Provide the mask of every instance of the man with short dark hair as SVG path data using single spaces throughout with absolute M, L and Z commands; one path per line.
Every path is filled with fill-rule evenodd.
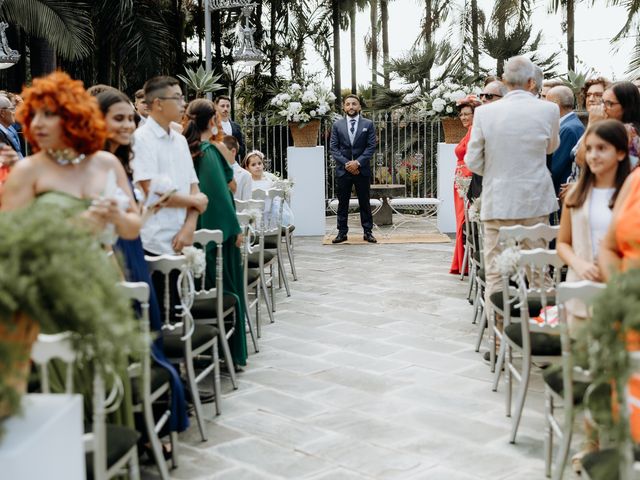
M 352 187 L 355 186 L 359 204 L 361 224 L 364 232 L 363 239 L 371 243 L 378 243 L 372 233 L 373 221 L 370 203 L 370 188 L 371 172 L 370 163 L 376 148 L 376 136 L 375 127 L 372 121 L 361 117 L 361 105 L 359 99 L 356 95 L 350 94 L 343 99 L 343 107 L 346 117 L 337 121 L 333 124 L 330 143 L 330 152 L 336 164 L 336 180 L 339 205 L 337 215 L 337 222 L 338 234 L 332 242 L 341 243 L 347 240 L 348 224 L 348 210 Z
M 140 89 L 135 92 L 134 99 L 135 100 L 134 105 L 136 112 L 140 118 L 138 126 L 143 126 L 149 114 L 149 108 L 146 102 L 145 96 L 144 89 Z
M 239 147 L 237 154 L 236 161 L 241 161 L 244 159 L 245 151 L 245 144 L 243 135 L 241 130 L 240 125 L 230 119 L 231 104 L 230 97 L 224 95 L 220 95 L 214 100 L 215 108 L 221 119 L 221 124 L 225 135 L 231 135 L 237 139 Z

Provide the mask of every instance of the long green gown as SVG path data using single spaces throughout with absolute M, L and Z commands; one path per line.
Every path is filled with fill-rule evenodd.
M 34 201 L 35 206 L 44 206 L 51 205 L 59 208 L 65 218 L 72 218 L 87 210 L 91 204 L 91 200 L 79 198 L 62 191 L 48 191 L 38 195 Z M 109 415 L 108 421 L 113 424 L 135 428 L 133 413 L 132 393 L 125 365 L 118 369 L 119 375 L 123 381 L 124 390 L 122 399 L 118 409 Z M 76 368 L 73 374 L 75 392 L 83 394 L 84 400 L 84 413 L 86 422 L 91 422 L 93 378 L 90 372 L 81 368 Z M 65 392 L 65 377 L 66 367 L 54 359 L 50 366 L 50 375 L 51 391 L 56 392 Z M 105 379 L 107 389 L 111 388 L 110 379 Z
M 198 223 L 198 228 L 217 230 L 223 230 L 223 273 L 224 293 L 234 295 L 236 299 L 236 317 L 235 332 L 230 338 L 230 347 L 232 356 L 235 363 L 242 366 L 246 365 L 247 352 L 245 326 L 244 278 L 241 251 L 235 244 L 237 236 L 242 231 L 237 218 L 233 197 L 228 187 L 228 182 L 233 179 L 233 171 L 224 158 L 213 144 L 204 141 L 200 145 L 201 156 L 195 160 L 195 168 L 200 184 L 200 190 L 207 195 L 209 202 L 206 211 L 199 216 Z M 210 288 L 215 287 L 216 269 L 216 244 L 210 243 L 206 252 L 206 259 L 207 265 L 205 287 Z

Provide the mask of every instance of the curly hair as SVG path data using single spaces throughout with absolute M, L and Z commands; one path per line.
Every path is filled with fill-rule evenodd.
M 19 108 L 17 114 L 17 121 L 23 125 L 24 135 L 35 151 L 41 150 L 36 139 L 32 134 L 30 127 L 37 110 L 46 109 L 61 117 L 62 133 L 62 140 L 64 144 L 82 154 L 89 155 L 103 149 L 107 134 L 106 124 L 102 113 L 95 98 L 89 95 L 83 86 L 82 81 L 74 80 L 66 73 L 58 71 L 41 78 L 35 79 L 32 86 L 24 89 L 22 95 L 24 102 Z

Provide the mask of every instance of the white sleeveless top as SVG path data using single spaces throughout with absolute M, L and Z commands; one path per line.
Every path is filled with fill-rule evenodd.
M 591 234 L 591 245 L 593 258 L 596 262 L 601 241 L 605 236 L 612 218 L 612 210 L 608 207 L 616 188 L 593 188 L 589 200 L 589 223 Z

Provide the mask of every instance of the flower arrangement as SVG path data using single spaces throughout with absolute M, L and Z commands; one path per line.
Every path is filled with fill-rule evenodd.
M 452 117 L 456 115 L 456 102 L 471 94 L 475 94 L 479 93 L 479 89 L 475 86 L 462 85 L 449 81 L 443 81 L 434 88 L 427 94 L 422 96 L 417 105 L 420 111 L 429 117 Z
M 458 170 L 456 173 L 454 180 L 455 189 L 459 197 L 463 199 L 466 197 L 468 190 L 470 186 L 472 177 L 470 176 L 466 176 L 462 175 Z
M 293 82 L 286 87 L 285 91 L 275 96 L 271 101 L 271 105 L 275 110 L 277 116 L 281 117 L 290 122 L 294 122 L 307 123 L 311 121 L 330 117 L 332 112 L 331 104 L 336 98 L 332 92 L 321 85 L 312 83 L 299 83 Z
M 182 253 L 185 257 L 187 261 L 187 268 L 192 271 L 194 278 L 200 278 L 204 273 L 206 269 L 206 254 L 202 249 L 191 246 L 183 247 Z
M 516 272 L 520 258 L 520 248 L 516 244 L 514 239 L 510 239 L 505 249 L 497 256 L 495 260 L 497 268 L 501 275 L 506 276 L 510 276 Z

